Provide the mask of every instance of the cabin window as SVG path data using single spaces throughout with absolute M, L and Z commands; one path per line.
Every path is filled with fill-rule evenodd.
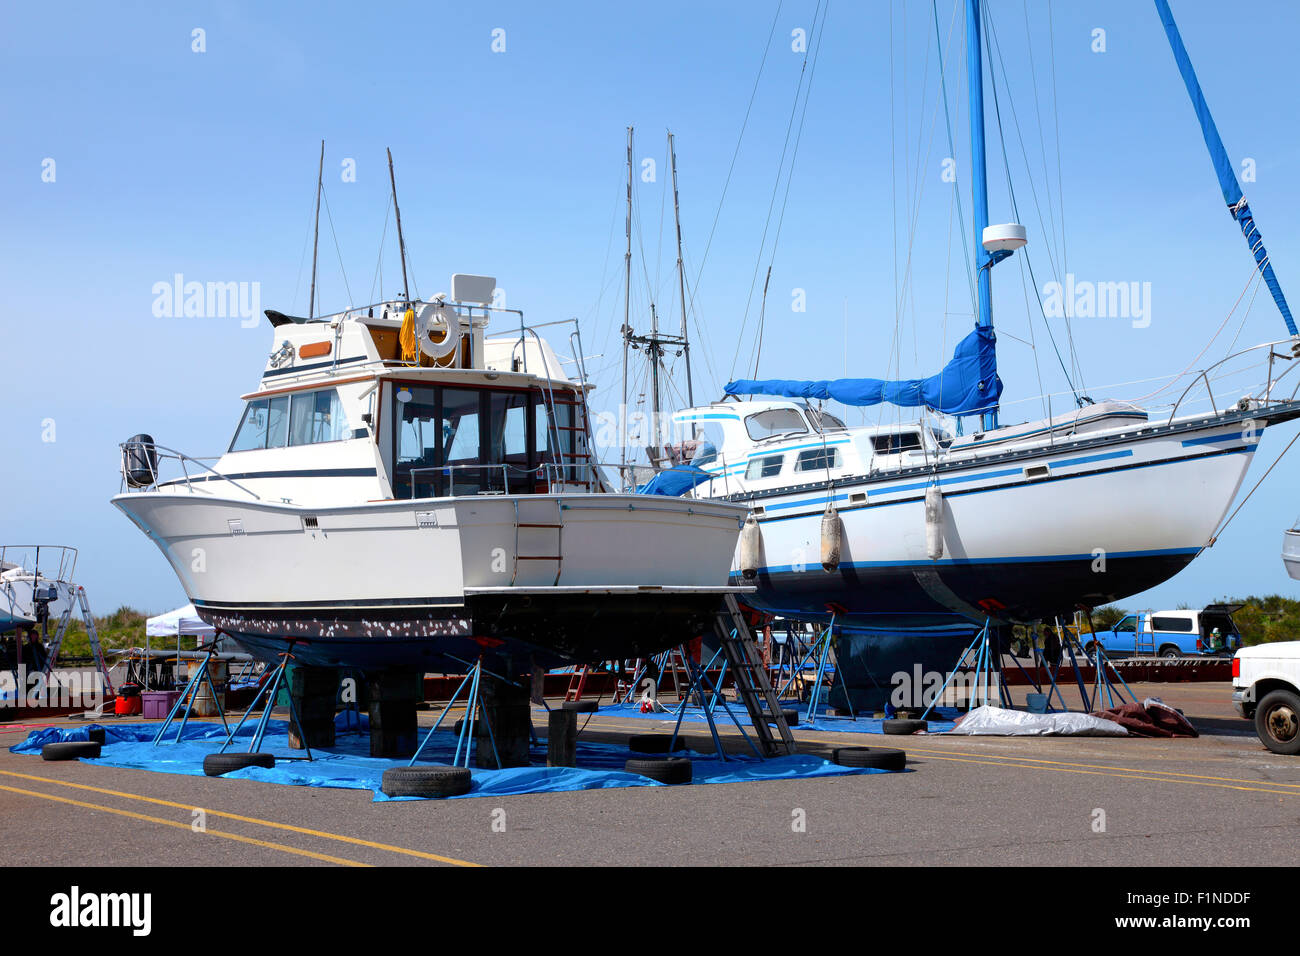
M 395 445 L 394 495 L 398 498 L 536 492 L 539 488 L 538 470 L 543 464 L 558 462 L 572 463 L 573 429 L 555 427 L 548 414 L 549 402 L 540 392 L 415 385 L 401 385 L 409 400 L 393 402 Z M 573 405 L 554 405 L 560 424 L 573 420 Z
M 254 401 L 247 405 L 243 418 L 229 449 L 233 452 L 257 450 L 286 446 L 289 427 L 289 396 L 279 396 L 274 398 Z
M 780 473 L 784 456 L 776 455 L 751 459 L 747 467 L 745 477 L 750 480 L 774 477 Z
M 1151 621 L 1153 630 L 1175 632 L 1191 632 L 1193 628 L 1191 619 L 1179 617 L 1152 617 Z
M 921 450 L 922 446 L 920 433 L 916 431 L 872 436 L 873 447 L 876 454 L 897 454 L 908 451 Z
M 343 440 L 352 437 L 348 429 L 347 421 L 336 389 L 327 389 L 317 391 L 293 394 L 290 414 L 289 445 L 305 445 Z
M 844 422 L 837 417 L 823 410 L 809 407 L 807 411 L 810 420 L 816 430 L 820 432 L 834 430 L 843 430 L 847 427 Z
M 796 461 L 795 470 L 799 472 L 803 472 L 838 468 L 841 463 L 840 452 L 839 448 L 816 448 L 800 452 Z
M 794 408 L 773 408 L 748 416 L 745 420 L 745 427 L 750 438 L 757 441 L 775 437 L 807 433 L 808 429 L 803 418 Z

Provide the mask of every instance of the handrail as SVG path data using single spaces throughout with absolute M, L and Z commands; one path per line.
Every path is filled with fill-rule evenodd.
M 188 455 L 175 449 L 152 442 L 128 441 L 118 444 L 123 454 L 123 465 L 125 465 L 125 454 L 128 449 L 138 449 L 151 448 L 155 453 L 162 452 L 166 454 L 156 455 L 157 459 L 174 458 L 181 465 L 183 477 L 187 490 L 194 492 L 185 462 L 192 462 L 221 480 L 227 482 L 250 496 L 255 500 L 262 501 L 258 495 L 231 478 L 223 474 L 205 463 L 204 459 Z M 148 463 L 151 482 L 138 490 L 143 492 L 149 488 L 156 488 L 160 478 L 160 470 L 153 456 L 143 456 L 142 461 Z M 122 478 L 125 482 L 125 472 Z
M 414 476 L 423 472 L 434 472 L 445 473 L 460 469 L 501 469 L 503 478 L 503 494 L 509 494 L 508 479 L 509 469 L 514 468 L 517 472 L 532 473 L 531 468 L 517 466 L 510 463 L 482 463 L 480 464 L 460 464 L 429 466 L 410 469 L 408 473 L 412 476 L 411 489 L 411 499 L 415 498 L 416 483 Z M 450 484 L 448 497 L 458 497 L 455 493 L 455 484 L 453 480 Z
M 1211 387 L 1211 372 L 1229 362 L 1261 349 L 1268 349 L 1266 382 L 1262 396 L 1254 395 L 1248 397 L 1264 406 L 1274 400 L 1273 391 L 1279 382 L 1300 367 L 1300 341 L 1292 339 L 1283 339 L 1255 345 L 1232 354 L 1198 371 L 1173 405 L 1166 424 L 1171 423 L 1188 395 L 1199 382 L 1204 381 L 1206 391 L 1215 414 L 1220 414 Z M 1275 378 L 1273 374 L 1275 363 L 1278 359 L 1294 363 Z M 1296 375 L 1296 386 L 1284 401 L 1294 400 L 1300 389 L 1300 375 Z M 1279 353 L 1275 348 L 1280 345 L 1289 346 L 1289 354 Z
M 14 567 L 31 574 L 35 578 L 40 576 L 40 554 L 42 550 L 59 552 L 57 577 L 51 579 L 58 583 L 72 584 L 79 550 L 69 546 L 28 544 L 26 545 L 0 545 L 0 572 L 12 570 L 3 566 L 10 561 L 6 556 L 11 552 L 32 552 L 33 565 L 29 572 L 24 560 L 15 563 Z M 48 577 L 48 573 L 42 576 Z

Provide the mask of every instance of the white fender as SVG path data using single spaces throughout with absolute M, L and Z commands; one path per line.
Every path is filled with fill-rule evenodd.
M 943 496 L 937 484 L 930 484 L 926 491 L 924 502 L 926 533 L 926 545 L 928 558 L 934 562 L 943 557 Z
M 743 576 L 747 581 L 755 578 L 761 562 L 762 542 L 762 532 L 755 516 L 751 513 L 746 519 L 740 534 L 740 568 Z
M 829 501 L 821 522 L 821 563 L 824 570 L 830 572 L 837 570 L 840 563 L 843 532 L 843 524 L 832 504 Z

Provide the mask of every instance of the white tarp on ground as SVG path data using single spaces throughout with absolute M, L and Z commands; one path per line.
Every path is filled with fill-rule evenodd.
M 966 714 L 948 734 L 963 735 L 1030 736 L 1063 735 L 1092 736 L 1127 736 L 1129 731 L 1116 722 L 1080 713 L 1035 714 L 990 706 L 981 706 Z
M 215 635 L 215 629 L 198 617 L 195 607 L 191 604 L 148 619 L 146 625 L 146 634 L 150 637 L 175 637 L 179 635 L 209 637 Z

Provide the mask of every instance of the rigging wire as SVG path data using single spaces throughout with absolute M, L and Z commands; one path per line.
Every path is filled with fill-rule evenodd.
M 343 259 L 341 252 L 330 209 L 327 192 L 322 187 L 321 194 L 325 201 L 325 206 L 332 236 L 336 250 L 336 254 L 338 258 L 341 272 L 344 283 L 349 305 L 349 309 L 354 307 L 356 303 L 351 293 L 343 263 Z
M 796 161 L 801 140 L 822 40 L 825 30 L 825 22 L 829 9 L 828 2 L 822 14 L 821 26 L 817 27 L 815 14 L 813 22 L 816 33 L 816 48 L 812 56 L 812 69 L 809 73 L 807 85 L 786 179 L 785 189 L 769 258 L 767 280 L 765 284 L 762 308 L 760 314 L 754 353 L 754 378 L 758 377 L 765 322 L 765 312 L 767 285 L 770 278 L 784 221 Z
M 733 376 L 743 342 L 758 276 L 761 269 L 763 253 L 766 247 L 768 234 L 783 172 L 801 96 L 803 92 L 805 79 L 809 78 L 807 68 L 812 51 L 805 49 L 781 154 L 771 196 L 749 292 L 729 376 Z M 824 0 L 818 0 L 813 17 L 813 29 L 819 38 L 815 50 L 820 50 L 820 29 L 817 25 L 818 14 L 822 12 Z M 751 352 L 752 358 L 758 346 L 758 336 Z M 793 173 L 793 163 L 789 172 Z

